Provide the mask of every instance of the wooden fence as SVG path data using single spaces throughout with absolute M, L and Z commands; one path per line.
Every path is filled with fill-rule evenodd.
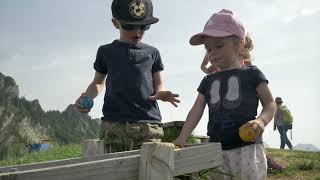
M 198 172 L 204 169 L 216 168 L 222 165 L 222 154 L 221 145 L 218 143 L 214 143 L 202 144 L 195 146 L 178 149 L 176 149 L 172 143 L 144 143 L 140 150 L 106 154 L 91 156 L 87 156 L 80 158 L 76 158 L 23 165 L 7 167 L 0 167 L 0 180 L 89 180 L 163 180 L 170 180 L 175 176 L 181 175 L 194 172 Z
M 170 180 L 175 176 L 198 172 L 205 169 L 209 169 L 218 167 L 222 165 L 222 152 L 220 143 L 208 143 L 208 137 L 204 136 L 194 136 L 200 140 L 202 144 L 179 149 L 176 149 L 172 143 L 144 143 L 140 150 L 121 152 L 116 153 L 104 154 L 103 142 L 99 140 L 86 140 L 83 144 L 83 158 L 75 158 L 23 165 L 12 166 L 8 167 L 0 167 L 0 180 L 88 180 Z M 184 121 L 174 121 L 164 124 L 164 129 L 175 127 L 181 130 Z

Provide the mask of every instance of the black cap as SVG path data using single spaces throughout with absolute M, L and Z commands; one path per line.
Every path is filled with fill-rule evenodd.
M 146 25 L 153 24 L 159 21 L 159 19 L 154 17 L 153 16 L 153 6 L 151 0 L 113 0 L 111 10 L 112 8 L 112 13 L 113 17 L 119 21 L 124 24 L 137 25 Z
M 283 103 L 282 98 L 280 97 L 276 97 L 275 100 L 275 102 L 280 104 Z

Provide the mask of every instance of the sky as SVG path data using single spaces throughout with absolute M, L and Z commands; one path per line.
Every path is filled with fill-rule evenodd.
M 181 102 L 177 108 L 168 103 L 159 102 L 160 108 L 164 122 L 175 121 L 184 121 L 197 95 L 197 88 L 205 74 L 199 69 L 205 51 L 203 46 L 192 46 L 188 43 L 191 36 L 202 31 L 205 23 L 212 14 L 222 9 L 230 9 L 242 20 L 254 41 L 255 47 L 252 52 L 253 64 L 257 65 L 264 73 L 269 81 L 269 86 L 274 97 L 281 96 L 294 116 L 293 135 L 292 141 L 293 145 L 301 143 L 306 144 L 313 144 L 320 149 L 320 120 L 318 115 L 320 95 L 320 73 L 318 69 L 320 65 L 319 43 L 320 39 L 320 0 L 268 0 L 244 0 L 240 1 L 228 0 L 221 1 L 213 0 L 153 0 L 154 16 L 160 19 L 158 23 L 153 25 L 145 34 L 143 42 L 159 48 L 165 68 L 163 72 L 165 84 L 167 89 L 179 94 Z M 68 105 L 73 103 L 87 87 L 94 77 L 93 64 L 98 47 L 119 38 L 119 33 L 113 26 L 111 22 L 111 0 L 96 0 L 92 1 L 84 0 L 71 1 L 57 0 L 30 0 L 26 1 L 12 0 L 0 0 L 0 72 L 15 79 L 20 89 L 20 95 L 30 100 L 38 99 L 44 110 L 58 110 L 63 111 Z M 278 132 L 273 130 L 273 121 L 266 128 L 263 137 L 269 147 L 280 148 L 280 137 Z M 95 105 L 89 115 L 94 118 L 102 117 L 103 92 L 95 100 Z M 208 118 L 207 108 L 194 133 L 198 135 L 205 135 Z

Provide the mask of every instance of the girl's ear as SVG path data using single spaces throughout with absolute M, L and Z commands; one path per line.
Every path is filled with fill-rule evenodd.
M 114 26 L 116 29 L 120 29 L 120 25 L 119 21 L 118 21 L 114 18 L 112 18 L 112 22 Z

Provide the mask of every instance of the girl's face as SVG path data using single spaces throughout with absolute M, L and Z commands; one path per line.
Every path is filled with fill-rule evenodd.
M 242 67 L 238 58 L 240 50 L 241 43 L 241 41 L 239 45 L 236 45 L 232 37 L 222 37 L 224 38 L 218 37 L 205 37 L 204 41 L 204 45 L 207 51 L 209 59 L 211 63 L 212 64 L 218 67 L 222 70 L 237 68 Z
M 139 43 L 142 39 L 145 31 L 138 28 L 138 29 L 129 30 L 125 30 L 122 26 L 120 22 L 115 19 L 112 19 L 112 21 L 114 25 L 118 30 L 119 28 L 120 36 L 120 41 L 121 41 L 125 42 L 129 44 L 133 44 L 135 45 Z

